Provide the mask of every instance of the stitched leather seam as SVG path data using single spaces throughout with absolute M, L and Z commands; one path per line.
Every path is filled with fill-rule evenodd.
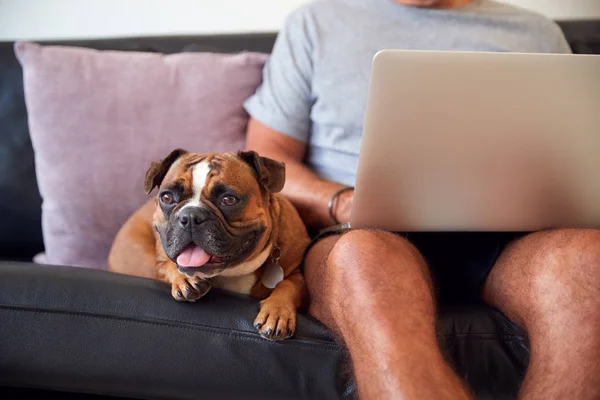
M 0 310 L 4 310 L 16 312 L 23 312 L 41 314 L 57 314 L 72 315 L 91 318 L 110 320 L 117 320 L 149 325 L 164 326 L 172 328 L 204 332 L 208 332 L 224 336 L 235 336 L 241 339 L 245 339 L 255 341 L 267 341 L 265 339 L 256 334 L 250 332 L 200 325 L 187 322 L 159 320 L 135 319 L 130 317 L 114 315 L 101 315 L 93 313 L 79 312 L 60 310 L 52 310 L 36 309 L 16 306 L 0 305 Z M 306 348 L 314 350 L 316 345 L 323 348 L 321 349 L 331 353 L 338 353 L 339 349 L 336 344 L 319 341 L 309 341 L 301 339 L 296 339 L 285 343 L 293 344 L 294 346 Z M 275 341 L 269 343 L 276 345 L 284 345 Z
M 174 324 L 188 325 L 181 328 L 212 331 L 216 333 L 231 335 L 254 335 L 254 333 L 240 330 L 231 330 L 224 328 L 216 327 L 177 320 L 172 320 L 154 319 L 147 317 L 143 319 L 136 319 L 126 315 L 120 314 L 101 315 L 83 311 L 74 311 L 31 308 L 27 307 L 8 305 L 0 305 L 0 309 L 31 312 L 48 313 L 57 313 L 83 316 L 107 319 L 118 319 L 136 322 L 163 325 L 178 327 Z M 517 338 L 527 340 L 527 335 L 516 333 L 512 334 L 508 333 L 501 334 L 493 333 L 445 333 L 436 335 L 440 337 L 460 339 L 474 337 L 485 339 L 497 339 L 502 337 L 509 339 Z M 296 338 L 295 343 L 302 342 L 312 345 L 317 344 L 337 348 L 339 347 L 334 344 L 316 340 L 312 341 L 308 341 Z M 260 339 L 264 340 L 263 338 L 250 336 L 251 339 Z

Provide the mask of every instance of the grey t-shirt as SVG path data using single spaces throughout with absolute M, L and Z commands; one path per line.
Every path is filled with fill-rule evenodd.
M 485 0 L 476 0 L 465 7 L 454 9 L 427 9 L 400 5 L 391 0 L 317 0 L 295 11 L 287 19 L 278 37 L 270 59 L 264 69 L 263 82 L 255 94 L 246 101 L 245 108 L 251 116 L 273 129 L 307 144 L 306 164 L 322 178 L 348 185 L 354 185 L 373 56 L 381 49 L 450 50 L 546 53 L 567 53 L 571 51 L 559 27 L 552 21 L 538 14 L 501 3 Z M 399 129 L 399 134 L 410 134 Z

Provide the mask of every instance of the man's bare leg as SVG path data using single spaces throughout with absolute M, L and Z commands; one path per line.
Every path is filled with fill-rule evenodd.
M 522 399 L 600 399 L 600 232 L 591 230 L 558 230 L 534 233 L 517 240 L 506 248 L 489 275 L 484 286 L 484 297 L 487 302 L 497 307 L 513 321 L 528 331 L 530 342 L 530 363 L 520 394 Z
M 310 312 L 338 335 L 347 347 L 350 355 L 361 399 L 465 399 L 470 397 L 467 390 L 445 361 L 439 349 L 435 333 L 435 305 L 429 271 L 419 252 L 407 241 L 397 236 L 383 232 L 355 230 L 343 235 L 325 238 L 316 244 L 308 254 L 305 267 L 305 274 L 311 298 Z

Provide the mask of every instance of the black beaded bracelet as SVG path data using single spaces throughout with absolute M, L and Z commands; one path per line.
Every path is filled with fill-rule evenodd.
M 354 187 L 344 187 L 335 192 L 328 204 L 329 214 L 335 225 L 341 224 L 340 223 L 335 216 L 333 210 L 334 205 L 336 200 L 338 196 L 347 191 L 355 190 L 354 189 Z

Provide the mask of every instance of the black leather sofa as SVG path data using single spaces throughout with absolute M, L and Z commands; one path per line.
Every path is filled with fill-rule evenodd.
M 320 399 L 353 398 L 356 394 L 344 353 L 324 328 L 310 317 L 300 316 L 297 334 L 293 339 L 276 343 L 259 338 L 251 324 L 256 312 L 256 303 L 246 298 L 212 291 L 201 303 L 181 304 L 171 300 L 168 288 L 157 282 L 98 271 L 64 267 L 40 267 L 29 262 L 36 253 L 43 250 L 40 208 L 41 201 L 35 178 L 33 152 L 28 133 L 21 69 L 13 53 L 12 43 L 0 43 L 0 398 L 46 397 L 99 399 L 108 396 L 120 398 L 175 399 L 209 398 L 214 399 Z M 515 399 L 528 362 L 527 336 L 498 312 L 482 304 L 443 307 L 439 320 L 439 340 L 450 362 L 480 399 Z M 236 52 L 241 50 L 270 51 L 275 38 L 275 33 L 219 36 L 140 38 L 67 42 L 66 44 L 100 49 L 135 50 L 169 53 L 188 51 Z M 560 23 L 575 53 L 600 53 L 600 21 Z

